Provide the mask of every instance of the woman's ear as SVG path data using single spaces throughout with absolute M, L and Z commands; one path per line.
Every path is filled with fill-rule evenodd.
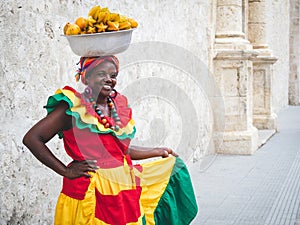
M 89 76 L 86 75 L 84 78 L 83 83 L 86 85 L 90 84 L 89 83 Z

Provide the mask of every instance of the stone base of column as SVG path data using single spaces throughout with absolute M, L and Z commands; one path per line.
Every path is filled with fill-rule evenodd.
M 250 155 L 254 153 L 258 148 L 258 130 L 254 127 L 252 127 L 252 128 L 246 131 L 225 132 L 223 134 L 223 139 L 222 143 L 219 147 L 217 153 L 222 154 L 227 154 L 246 155 Z
M 273 75 L 273 65 L 277 60 L 277 58 L 273 56 L 269 49 L 259 50 L 259 54 L 257 58 L 253 59 L 253 80 L 254 78 L 253 87 L 253 125 L 257 128 L 261 130 L 266 130 L 264 129 L 273 130 L 277 130 L 277 115 L 273 112 L 272 101 L 273 89 L 272 85 Z
M 274 113 L 273 113 L 269 115 L 253 115 L 253 123 L 256 128 L 262 130 L 266 130 L 264 129 L 271 130 L 276 130 L 277 132 L 277 115 Z
M 238 50 L 253 50 L 253 48 L 249 41 L 243 38 L 223 37 L 218 37 L 216 34 L 215 45 L 215 49 L 224 50 L 231 50 L 229 51 Z

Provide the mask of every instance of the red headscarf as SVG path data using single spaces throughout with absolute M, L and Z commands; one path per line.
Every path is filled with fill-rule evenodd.
M 80 60 L 80 67 L 77 71 L 77 74 L 75 75 L 77 83 L 81 78 L 82 83 L 85 84 L 85 77 L 88 72 L 102 63 L 106 61 L 112 62 L 115 66 L 118 74 L 119 70 L 119 62 L 116 56 L 110 55 L 112 56 L 108 56 L 90 57 L 81 57 Z

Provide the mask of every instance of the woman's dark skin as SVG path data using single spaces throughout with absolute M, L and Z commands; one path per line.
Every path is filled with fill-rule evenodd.
M 49 114 L 32 127 L 26 134 L 23 139 L 23 142 L 37 159 L 45 165 L 53 170 L 57 173 L 67 178 L 72 179 L 84 176 L 85 177 L 92 177 L 88 172 L 94 172 L 99 168 L 96 164 L 96 160 L 73 161 L 68 167 L 61 162 L 50 150 L 45 144 L 54 137 L 59 131 L 68 130 L 72 125 L 72 116 L 66 115 L 65 111 L 69 108 L 66 102 L 61 102 L 55 109 L 54 111 Z M 117 74 L 115 65 L 109 61 L 105 61 L 91 71 L 86 76 L 86 84 L 93 90 L 93 98 L 97 100 L 97 104 L 99 104 L 104 115 L 109 116 L 109 110 L 107 104 L 107 98 L 116 84 Z M 166 157 L 170 154 L 177 156 L 177 154 L 168 148 L 153 148 L 134 146 L 130 146 L 127 151 L 127 152 L 133 160 L 137 160 L 155 157 Z

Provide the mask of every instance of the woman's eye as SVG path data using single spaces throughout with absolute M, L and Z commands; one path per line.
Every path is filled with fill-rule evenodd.
M 107 75 L 104 73 L 98 73 L 98 76 L 103 77 Z
M 114 73 L 109 76 L 112 78 L 116 78 L 117 76 L 118 75 Z

